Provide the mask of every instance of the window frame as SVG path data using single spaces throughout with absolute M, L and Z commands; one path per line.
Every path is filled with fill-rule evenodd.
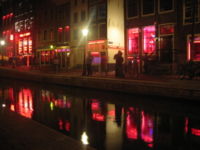
M 127 4 L 128 6 L 128 0 L 126 0 L 126 19 L 134 19 L 139 17 L 139 9 L 140 5 L 138 0 L 136 0 L 137 4 L 137 15 L 133 17 L 128 17 L 128 9 Z
M 143 14 L 143 1 L 145 0 L 142 0 L 141 3 L 141 15 L 142 17 L 151 16 L 155 15 L 156 5 L 156 0 L 152 0 L 154 1 L 154 6 L 153 13 L 145 14 Z
M 171 10 L 161 11 L 160 8 L 160 0 L 158 0 L 158 13 L 161 14 L 169 13 L 174 12 L 175 8 L 175 2 L 176 1 L 172 0 L 172 9 Z

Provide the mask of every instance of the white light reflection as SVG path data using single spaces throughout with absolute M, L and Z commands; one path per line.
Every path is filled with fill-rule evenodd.
M 81 135 L 81 140 L 84 145 L 88 145 L 89 144 L 88 140 L 88 136 L 87 136 L 86 132 L 83 132 L 82 137 Z
M 2 104 L 2 107 L 5 108 L 6 106 L 6 104 Z

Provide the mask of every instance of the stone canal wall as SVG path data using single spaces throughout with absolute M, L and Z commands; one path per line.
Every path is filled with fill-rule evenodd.
M 24 71 L 20 71 L 12 69 L 4 68 L 0 68 L 0 76 L 2 77 L 30 81 L 34 81 L 39 82 L 43 84 L 46 83 L 62 85 L 79 87 L 84 88 L 90 88 L 100 90 L 102 90 L 120 92 L 143 95 L 156 96 L 162 96 L 176 98 L 195 100 L 200 100 L 200 84 L 195 81 L 187 81 L 177 80 L 166 82 L 147 81 L 139 80 L 116 79 L 109 78 L 89 77 L 75 76 L 56 74 L 51 74 L 32 72 Z

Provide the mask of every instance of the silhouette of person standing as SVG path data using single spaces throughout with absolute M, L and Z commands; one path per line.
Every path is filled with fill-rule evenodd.
M 88 52 L 88 55 L 86 61 L 86 75 L 88 76 L 92 75 L 92 65 L 93 57 L 90 52 L 89 54 Z
M 115 65 L 115 75 L 116 77 L 120 77 L 120 78 L 124 77 L 123 68 L 123 62 L 124 60 L 122 56 L 122 52 L 120 51 L 118 51 L 118 53 L 114 55 L 114 58 L 116 62 Z

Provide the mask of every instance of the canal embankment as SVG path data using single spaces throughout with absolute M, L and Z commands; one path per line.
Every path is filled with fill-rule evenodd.
M 61 150 L 95 150 L 95 149 L 88 146 L 83 145 L 81 142 L 75 140 L 67 136 L 37 122 L 21 116 L 9 111 L 4 108 L 0 108 L 0 141 L 1 149 L 8 150 Z
M 50 84 L 54 84 L 68 86 L 97 89 L 98 90 L 104 90 L 109 91 L 120 92 L 132 94 L 144 95 L 151 96 L 161 96 L 175 98 L 180 98 L 186 100 L 200 100 L 200 81 L 194 80 L 188 80 L 170 79 L 154 81 L 148 80 L 134 80 L 126 79 L 110 78 L 98 76 L 92 77 L 81 76 L 80 74 L 74 75 L 70 75 L 70 73 L 62 74 L 54 74 L 38 72 L 29 71 L 25 71 L 8 68 L 0 68 L 0 76 L 4 78 L 9 78 L 22 80 L 29 81 L 39 82 L 43 84 L 47 83 Z

